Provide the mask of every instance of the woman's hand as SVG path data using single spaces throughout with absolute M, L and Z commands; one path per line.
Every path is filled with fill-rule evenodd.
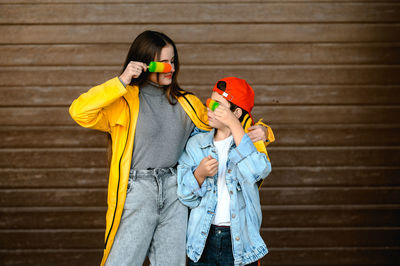
M 218 161 L 210 155 L 208 156 L 203 158 L 199 165 L 194 172 L 194 175 L 200 186 L 201 186 L 207 176 L 213 176 L 217 173 L 218 169 Z
M 131 61 L 127 66 L 124 71 L 119 77 L 124 84 L 126 84 L 126 85 L 131 83 L 132 78 L 138 78 L 141 74 L 142 72 L 147 70 L 148 66 L 145 64 L 141 62 L 133 61 Z
M 252 141 L 254 143 L 258 141 L 262 140 L 265 142 L 267 139 L 267 134 L 268 134 L 267 130 L 268 129 L 261 125 L 255 125 L 248 128 L 249 132 L 247 133 L 250 138 Z

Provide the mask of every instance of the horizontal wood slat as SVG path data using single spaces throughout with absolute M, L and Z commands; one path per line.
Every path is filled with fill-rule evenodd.
M 349 187 L 368 186 L 376 187 L 383 186 L 400 186 L 400 168 L 370 167 L 275 167 L 275 163 L 273 160 L 273 169 L 271 173 L 263 183 L 263 187 L 283 187 L 324 186 L 345 186 Z M 108 183 L 108 169 L 104 168 L 97 168 L 53 169 L 0 169 L 0 188 L 106 188 Z
M 81 229 L 85 228 L 90 229 L 105 229 L 105 221 L 106 207 L 75 208 L 57 208 L 59 209 L 51 208 L 14 208 L 0 209 L 0 215 L 5 218 L 0 220 L 0 229 L 69 229 L 73 228 L 77 229 Z
M 397 264 L 399 257 L 399 249 L 397 248 L 337 248 L 286 248 L 278 249 L 270 248 L 270 253 L 261 261 L 261 265 L 275 266 L 282 265 L 295 265 L 299 266 L 314 265 L 328 265 L 332 266 L 347 265 L 355 266 L 368 265 L 392 266 Z M 38 265 L 46 266 L 55 265 L 61 266 L 80 265 L 99 265 L 102 257 L 102 250 L 61 250 L 53 249 L 51 250 L 19 250 L 7 251 L 1 250 L 0 255 L 5 266 L 15 266 Z
M 330 105 L 334 104 L 357 105 L 379 105 L 400 104 L 400 85 L 251 85 L 255 92 L 255 105 L 264 105 L 299 104 L 310 105 L 317 104 Z M 0 106 L 68 106 L 81 94 L 87 91 L 95 84 L 84 86 L 64 86 L 24 87 L 4 86 L 0 87 L 0 92 L 3 96 L 0 100 Z M 210 97 L 211 91 L 214 84 L 207 85 L 182 85 L 182 88 L 191 92 L 197 96 L 204 102 Z
M 87 206 L 98 206 L 103 207 L 107 206 L 107 192 L 106 188 L 96 189 L 81 189 L 74 188 L 70 189 L 55 189 L 47 190 L 49 189 L 15 190 L 0 190 L 1 195 L 0 200 L 0 206 L 8 207 L 15 206 L 49 207 L 66 206 L 70 207 Z
M 295 228 L 281 229 L 270 228 L 266 229 L 261 229 L 261 234 L 268 247 L 277 248 L 316 247 L 335 247 L 339 244 L 344 247 L 363 247 L 398 246 L 400 237 L 400 230 L 393 228 L 368 228 L 364 229 L 350 228 L 321 229 Z M 7 243 L 0 242 L 0 249 L 95 249 L 100 249 L 103 247 L 104 235 L 104 230 L 100 229 L 90 230 L 18 230 L 14 231 L 4 230 L 0 231 L 0 238 L 12 240 Z
M 0 238 L 3 239 L 13 240 L 7 243 L 3 242 L 0 242 L 0 248 L 3 249 L 73 249 L 100 249 L 104 247 L 104 235 L 105 233 L 103 229 L 97 229 L 93 230 L 87 229 L 85 230 L 32 230 L 0 231 Z
M 276 147 L 285 146 L 356 146 L 360 145 L 369 146 L 381 146 L 400 145 L 400 138 L 399 134 L 400 130 L 400 126 L 392 125 L 271 125 L 276 137 L 276 142 L 272 145 Z
M 260 198 L 261 204 L 266 205 L 320 205 L 318 204 L 327 205 L 354 204 L 396 204 L 400 203 L 400 190 L 396 188 L 340 188 L 319 188 L 315 187 L 311 188 L 271 188 L 264 186 L 260 192 Z
M 370 84 L 389 85 L 400 84 L 400 66 L 348 66 L 344 65 L 330 66 L 318 66 L 314 65 L 300 66 L 247 66 L 244 68 L 241 66 L 190 66 L 182 67 L 180 74 L 179 79 L 182 84 L 213 85 L 221 78 L 229 76 L 238 76 L 246 80 L 252 85 L 339 85 L 366 85 Z M 49 86 L 53 85 L 62 86 L 80 86 L 85 85 L 90 87 L 104 82 L 119 75 L 121 68 L 109 66 L 107 67 L 0 67 L 0 86 Z
M 311 265 L 349 265 L 353 266 L 370 265 L 396 265 L 399 260 L 398 249 L 396 248 L 392 249 L 388 248 L 373 249 L 375 248 L 368 249 L 358 248 L 351 248 L 353 249 L 345 248 L 338 248 L 326 249 L 322 248 L 314 250 L 304 249 L 288 249 L 278 250 L 270 249 L 270 253 L 265 256 L 262 260 L 261 265 L 304 265 L 302 266 Z
M 76 250 L 62 250 L 58 249 L 48 250 L 34 250 L 0 250 L 0 255 L 2 259 L 2 264 L 5 266 L 22 266 L 31 265 L 52 266 L 56 265 L 59 266 L 63 266 L 80 265 L 84 266 L 95 265 L 100 265 L 103 253 L 103 249 L 93 250 L 84 250 L 80 249 Z
M 271 147 L 269 150 L 270 157 L 275 166 L 398 166 L 400 163 L 400 149 L 394 148 L 384 148 L 386 147 L 378 148 L 373 147 L 363 148 L 331 148 L 275 148 Z
M 188 24 L 172 24 L 118 25 L 0 25 L 0 44 L 50 44 L 115 43 L 131 43 L 136 36 L 147 29 L 160 31 L 165 33 L 178 43 L 231 43 L 270 42 L 274 43 L 281 42 L 399 42 L 400 27 L 395 24 L 354 23 L 348 24 L 344 23 L 322 24 L 318 23 L 308 24 L 299 24 L 294 23 L 290 24 Z
M 374 168 L 329 167 L 303 167 L 289 168 L 275 167 L 269 177 L 264 183 L 265 186 L 317 186 L 321 185 L 334 186 L 382 186 L 389 185 L 396 186 L 400 185 L 400 180 L 398 177 L 400 173 L 400 168 L 384 168 L 380 167 Z
M 400 163 L 400 148 L 384 147 L 377 148 L 375 147 L 352 148 L 344 147 L 327 148 L 321 147 L 309 147 L 287 148 L 283 147 L 279 148 L 271 147 L 269 150 L 269 154 L 274 166 L 398 166 Z M 0 168 L 56 168 L 91 167 L 107 167 L 106 150 L 101 148 L 89 148 L 87 149 L 32 149 L 0 150 Z
M 69 106 L 75 98 L 76 99 L 81 94 L 89 90 L 91 86 L 67 86 L 55 87 L 51 86 L 43 87 L 12 87 L 7 86 L 3 87 L 0 87 L 0 92 L 5 96 L 0 99 L 0 106 L 42 106 L 40 105 L 49 106 Z
M 13 147 L 17 148 L 44 147 L 97 147 L 107 147 L 108 139 L 106 133 L 94 130 L 72 126 L 61 127 L 0 127 L 0 139 L 4 140 L 0 144 L 0 148 L 6 148 Z
M 207 23 L 211 21 L 215 23 L 260 23 L 283 22 L 389 22 L 399 22 L 400 6 L 396 4 L 362 3 L 339 3 L 335 5 L 328 3 L 310 3 L 306 5 L 300 5 L 296 3 L 190 3 L 162 3 L 115 4 L 111 5 L 105 4 L 81 4 L 78 9 L 75 4 L 50 4 L 25 6 L 27 5 L 3 5 L 0 10 L 0 23 L 25 24 L 52 24 L 107 23 L 130 23 L 134 24 L 143 23 L 182 23 L 186 24 L 195 23 Z M 48 16 L 49 12 L 58 16 Z
M 93 168 L 85 167 L 87 168 L 67 169 L 0 169 L 0 188 L 36 188 L 57 187 L 80 188 L 106 188 L 108 183 L 108 168 Z
M 273 144 L 274 147 L 293 146 L 372 146 L 381 146 L 400 145 L 400 125 L 314 125 L 271 125 L 277 141 Z M 76 126 L 62 126 L 52 127 L 48 126 L 38 127 L 32 127 L 4 126 L 0 128 L 0 148 L 44 148 L 48 147 L 56 148 L 71 147 L 69 148 L 90 147 L 95 148 L 107 146 L 107 138 L 106 133 L 94 130 L 87 129 Z
M 271 227 L 335 227 L 352 226 L 364 227 L 375 226 L 398 226 L 398 220 L 400 217 L 400 210 L 396 209 L 396 207 L 385 207 L 371 206 L 355 207 L 317 206 L 313 207 L 309 206 L 303 206 L 296 208 L 289 206 L 281 207 L 285 209 L 280 211 L 280 207 L 272 208 L 264 206 L 262 208 L 262 218 L 263 216 L 262 227 L 266 228 Z
M 382 188 L 344 188 L 340 187 L 328 188 L 321 188 L 317 187 L 309 188 L 287 188 L 283 187 L 277 188 L 271 188 L 264 185 L 260 192 L 260 200 L 262 205 L 270 206 L 283 205 L 326 205 L 371 204 L 400 204 L 400 188 L 392 188 L 388 187 Z M 1 195 L 0 200 L 0 207 L 46 207 L 69 206 L 73 207 L 86 206 L 106 206 L 107 188 L 95 189 L 88 188 L 84 189 L 72 188 L 74 189 L 14 189 L 0 190 Z
M 90 149 L 79 149 L 75 150 L 67 149 L 57 149 L 29 150 L 16 150 L 10 151 L 0 150 L 0 156 L 1 160 L 0 167 L 7 168 L 32 168 L 40 167 L 38 168 L 48 167 L 52 168 L 87 167 L 107 167 L 107 153 L 105 148 L 94 148 Z
M 398 226 L 398 221 L 400 217 L 400 206 L 358 206 L 290 206 L 262 207 L 263 218 L 262 227 L 268 228 L 272 227 L 378 227 Z M 21 208 L 13 207 L 11 208 L 0 208 L 0 213 L 2 218 L 0 221 L 0 229 L 82 229 L 86 228 L 93 229 L 103 229 L 105 226 L 105 208 L 99 207 L 53 208 L 33 208 L 35 207 Z
M 317 106 L 295 106 L 291 107 L 281 106 L 257 106 L 253 109 L 252 114 L 255 119 L 264 118 L 264 121 L 269 124 L 287 124 L 291 123 L 296 124 L 340 124 L 363 123 L 370 124 L 381 123 L 398 123 L 397 115 L 400 110 L 400 106 Z
M 384 246 L 389 247 L 398 247 L 400 236 L 400 230 L 396 228 L 336 228 L 334 229 L 326 228 L 317 229 L 311 228 L 306 229 L 296 228 L 279 229 L 261 228 L 261 235 L 269 248 L 284 248 L 307 247 L 335 247 L 339 246 L 346 247 L 380 247 Z
M 400 60 L 400 44 L 395 43 L 369 44 L 350 44 L 342 43 L 338 44 L 298 43 L 289 44 L 285 43 L 276 44 L 272 43 L 264 44 L 253 43 L 249 44 L 225 43 L 227 44 L 178 44 L 177 48 L 181 65 L 230 64 L 236 65 L 243 64 L 366 64 L 397 64 Z M 104 65 L 113 65 L 122 67 L 129 49 L 130 44 L 106 44 L 57 45 L 53 44 L 33 45 L 4 45 L 0 47 L 1 66 L 22 65 L 91 65 L 95 66 Z
M 91 4 L 113 4 L 118 3 L 122 4 L 127 3 L 143 3 L 143 0 L 126 0 L 122 1 L 110 0 L 0 0 L 0 3 L 5 4 L 33 4 L 42 3 L 53 4 L 57 3 L 62 4 L 69 3 L 80 4 L 84 3 Z M 182 1 L 172 0 L 165 0 L 162 2 L 171 3 L 182 3 L 180 2 L 189 3 L 195 2 L 198 3 L 217 3 L 220 1 L 206 0 L 186 0 Z M 374 0 L 376 1 L 368 0 L 341 0 L 340 2 L 358 3 L 373 2 L 392 3 L 397 3 L 397 0 Z M 299 4 L 308 3 L 319 2 L 317 3 L 326 2 L 330 2 L 333 0 L 278 0 L 280 2 L 299 3 Z M 223 3 L 243 3 L 241 2 L 249 3 L 256 2 L 253 0 L 224 0 Z M 152 3 L 160 3 L 160 0 L 148 0 L 145 2 Z M 278 2 L 278 1 L 274 0 L 264 0 L 264 2 L 270 3 L 274 3 Z
M 379 167 L 275 167 L 274 157 L 272 159 L 272 171 L 262 185 L 266 187 L 273 186 L 295 187 L 300 186 L 378 186 L 396 186 L 400 185 L 400 168 L 396 167 L 391 168 Z
M 317 106 L 256 106 L 251 113 L 256 120 L 263 118 L 265 123 L 274 125 L 285 124 L 355 124 L 391 124 L 389 123 L 399 124 L 400 120 L 400 106 Z M 10 107 L 8 108 L 0 108 L 0 123 L 5 126 L 18 126 L 22 125 L 31 126 L 53 126 L 76 125 L 75 121 L 70 117 L 67 107 L 42 107 L 38 108 L 32 107 Z

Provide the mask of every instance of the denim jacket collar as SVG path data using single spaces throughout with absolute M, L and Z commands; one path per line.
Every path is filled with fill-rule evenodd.
M 200 148 L 204 149 L 209 147 L 213 147 L 214 146 L 213 144 L 213 140 L 215 133 L 215 129 L 214 127 L 211 131 L 204 133 L 205 135 L 204 141 L 205 140 L 202 144 L 201 142 Z
M 200 148 L 202 149 L 209 148 L 209 147 L 214 148 L 214 138 L 216 131 L 216 130 L 214 127 L 211 131 L 204 133 L 206 135 L 204 139 L 204 143 L 200 144 Z M 234 142 L 232 142 L 231 146 L 235 146 Z

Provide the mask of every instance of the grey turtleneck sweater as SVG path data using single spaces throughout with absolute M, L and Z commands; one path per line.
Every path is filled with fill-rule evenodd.
M 145 83 L 139 90 L 139 95 L 140 105 L 134 141 L 133 154 L 131 168 L 138 170 L 153 168 L 162 168 L 175 166 L 194 127 L 193 123 L 180 104 L 171 105 L 168 101 L 164 93 L 163 88 L 154 83 Z

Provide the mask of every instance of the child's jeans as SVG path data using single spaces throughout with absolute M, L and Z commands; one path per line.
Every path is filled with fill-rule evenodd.
M 230 266 L 234 265 L 234 260 L 232 250 L 231 240 L 230 227 L 224 226 L 219 226 L 211 225 L 210 231 L 207 239 L 206 244 L 200 259 L 197 263 L 194 262 L 189 259 L 189 266 Z M 259 262 L 253 262 L 248 266 L 257 266 Z

